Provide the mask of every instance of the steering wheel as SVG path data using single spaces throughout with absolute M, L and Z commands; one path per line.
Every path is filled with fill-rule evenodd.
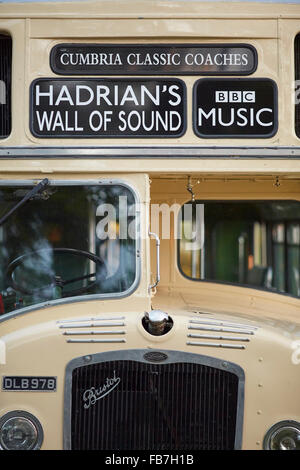
M 43 254 L 48 252 L 52 254 L 69 254 L 86 258 L 92 261 L 97 265 L 100 265 L 102 269 L 106 273 L 105 263 L 101 258 L 89 252 L 77 249 L 67 248 L 43 248 L 45 249 L 36 250 L 25 254 L 17 258 L 10 263 L 7 269 L 6 276 L 7 276 L 8 284 L 15 290 L 27 295 L 34 295 L 44 291 L 52 287 L 59 287 L 62 289 L 67 285 L 75 282 L 93 277 L 95 277 L 95 280 L 87 286 L 81 288 L 68 291 L 64 296 L 63 292 L 61 297 L 77 295 L 84 293 L 96 284 L 97 280 L 97 269 L 94 273 L 66 280 L 61 278 L 61 276 L 54 275 L 51 283 L 41 287 L 33 289 L 28 289 L 22 286 L 18 285 L 14 278 L 14 270 L 21 265 L 27 258 L 35 256 L 41 253 Z

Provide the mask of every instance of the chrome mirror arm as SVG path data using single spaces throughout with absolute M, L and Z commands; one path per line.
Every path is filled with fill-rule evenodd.
M 149 230 L 149 235 L 150 237 L 154 237 L 156 241 L 156 280 L 153 284 L 149 286 L 148 290 L 150 291 L 157 286 L 160 280 L 160 241 L 159 236 Z

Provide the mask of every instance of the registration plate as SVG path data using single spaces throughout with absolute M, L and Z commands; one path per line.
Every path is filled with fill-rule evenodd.
M 56 391 L 56 377 L 26 376 L 4 376 L 2 383 L 2 390 L 11 391 Z

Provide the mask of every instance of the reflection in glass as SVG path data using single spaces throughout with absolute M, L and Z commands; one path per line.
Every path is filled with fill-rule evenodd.
M 0 313 L 6 313 L 15 309 L 57 299 L 82 295 L 105 294 L 117 294 L 127 291 L 132 285 L 136 276 L 136 238 L 131 235 L 136 233 L 135 210 L 135 200 L 131 191 L 122 185 L 97 185 L 73 186 L 49 186 L 43 191 L 17 210 L 0 228 Z M 24 197 L 30 188 L 26 187 L 0 187 L 0 217 Z
M 286 293 L 299 297 L 300 293 L 300 202 L 294 201 L 244 201 L 229 202 L 195 201 L 204 205 L 204 227 L 205 235 L 202 249 L 188 249 L 189 243 L 188 231 L 183 230 L 184 225 L 192 227 L 195 221 L 191 218 L 181 221 L 182 213 L 179 219 L 179 231 L 181 238 L 178 243 L 179 267 L 184 275 L 195 280 L 201 279 L 246 285 L 270 290 L 275 292 Z

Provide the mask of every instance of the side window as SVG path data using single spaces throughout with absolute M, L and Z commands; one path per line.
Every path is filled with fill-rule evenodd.
M 207 280 L 251 286 L 300 297 L 300 202 L 294 201 L 209 202 L 197 201 L 192 204 L 203 206 L 204 215 L 202 223 L 195 221 L 197 210 L 187 211 L 181 210 L 179 221 L 178 261 L 180 269 L 183 275 L 194 280 Z M 188 230 L 183 229 L 188 226 L 204 231 L 204 239 L 201 247 L 189 242 Z M 186 220 L 191 213 L 190 220 Z

